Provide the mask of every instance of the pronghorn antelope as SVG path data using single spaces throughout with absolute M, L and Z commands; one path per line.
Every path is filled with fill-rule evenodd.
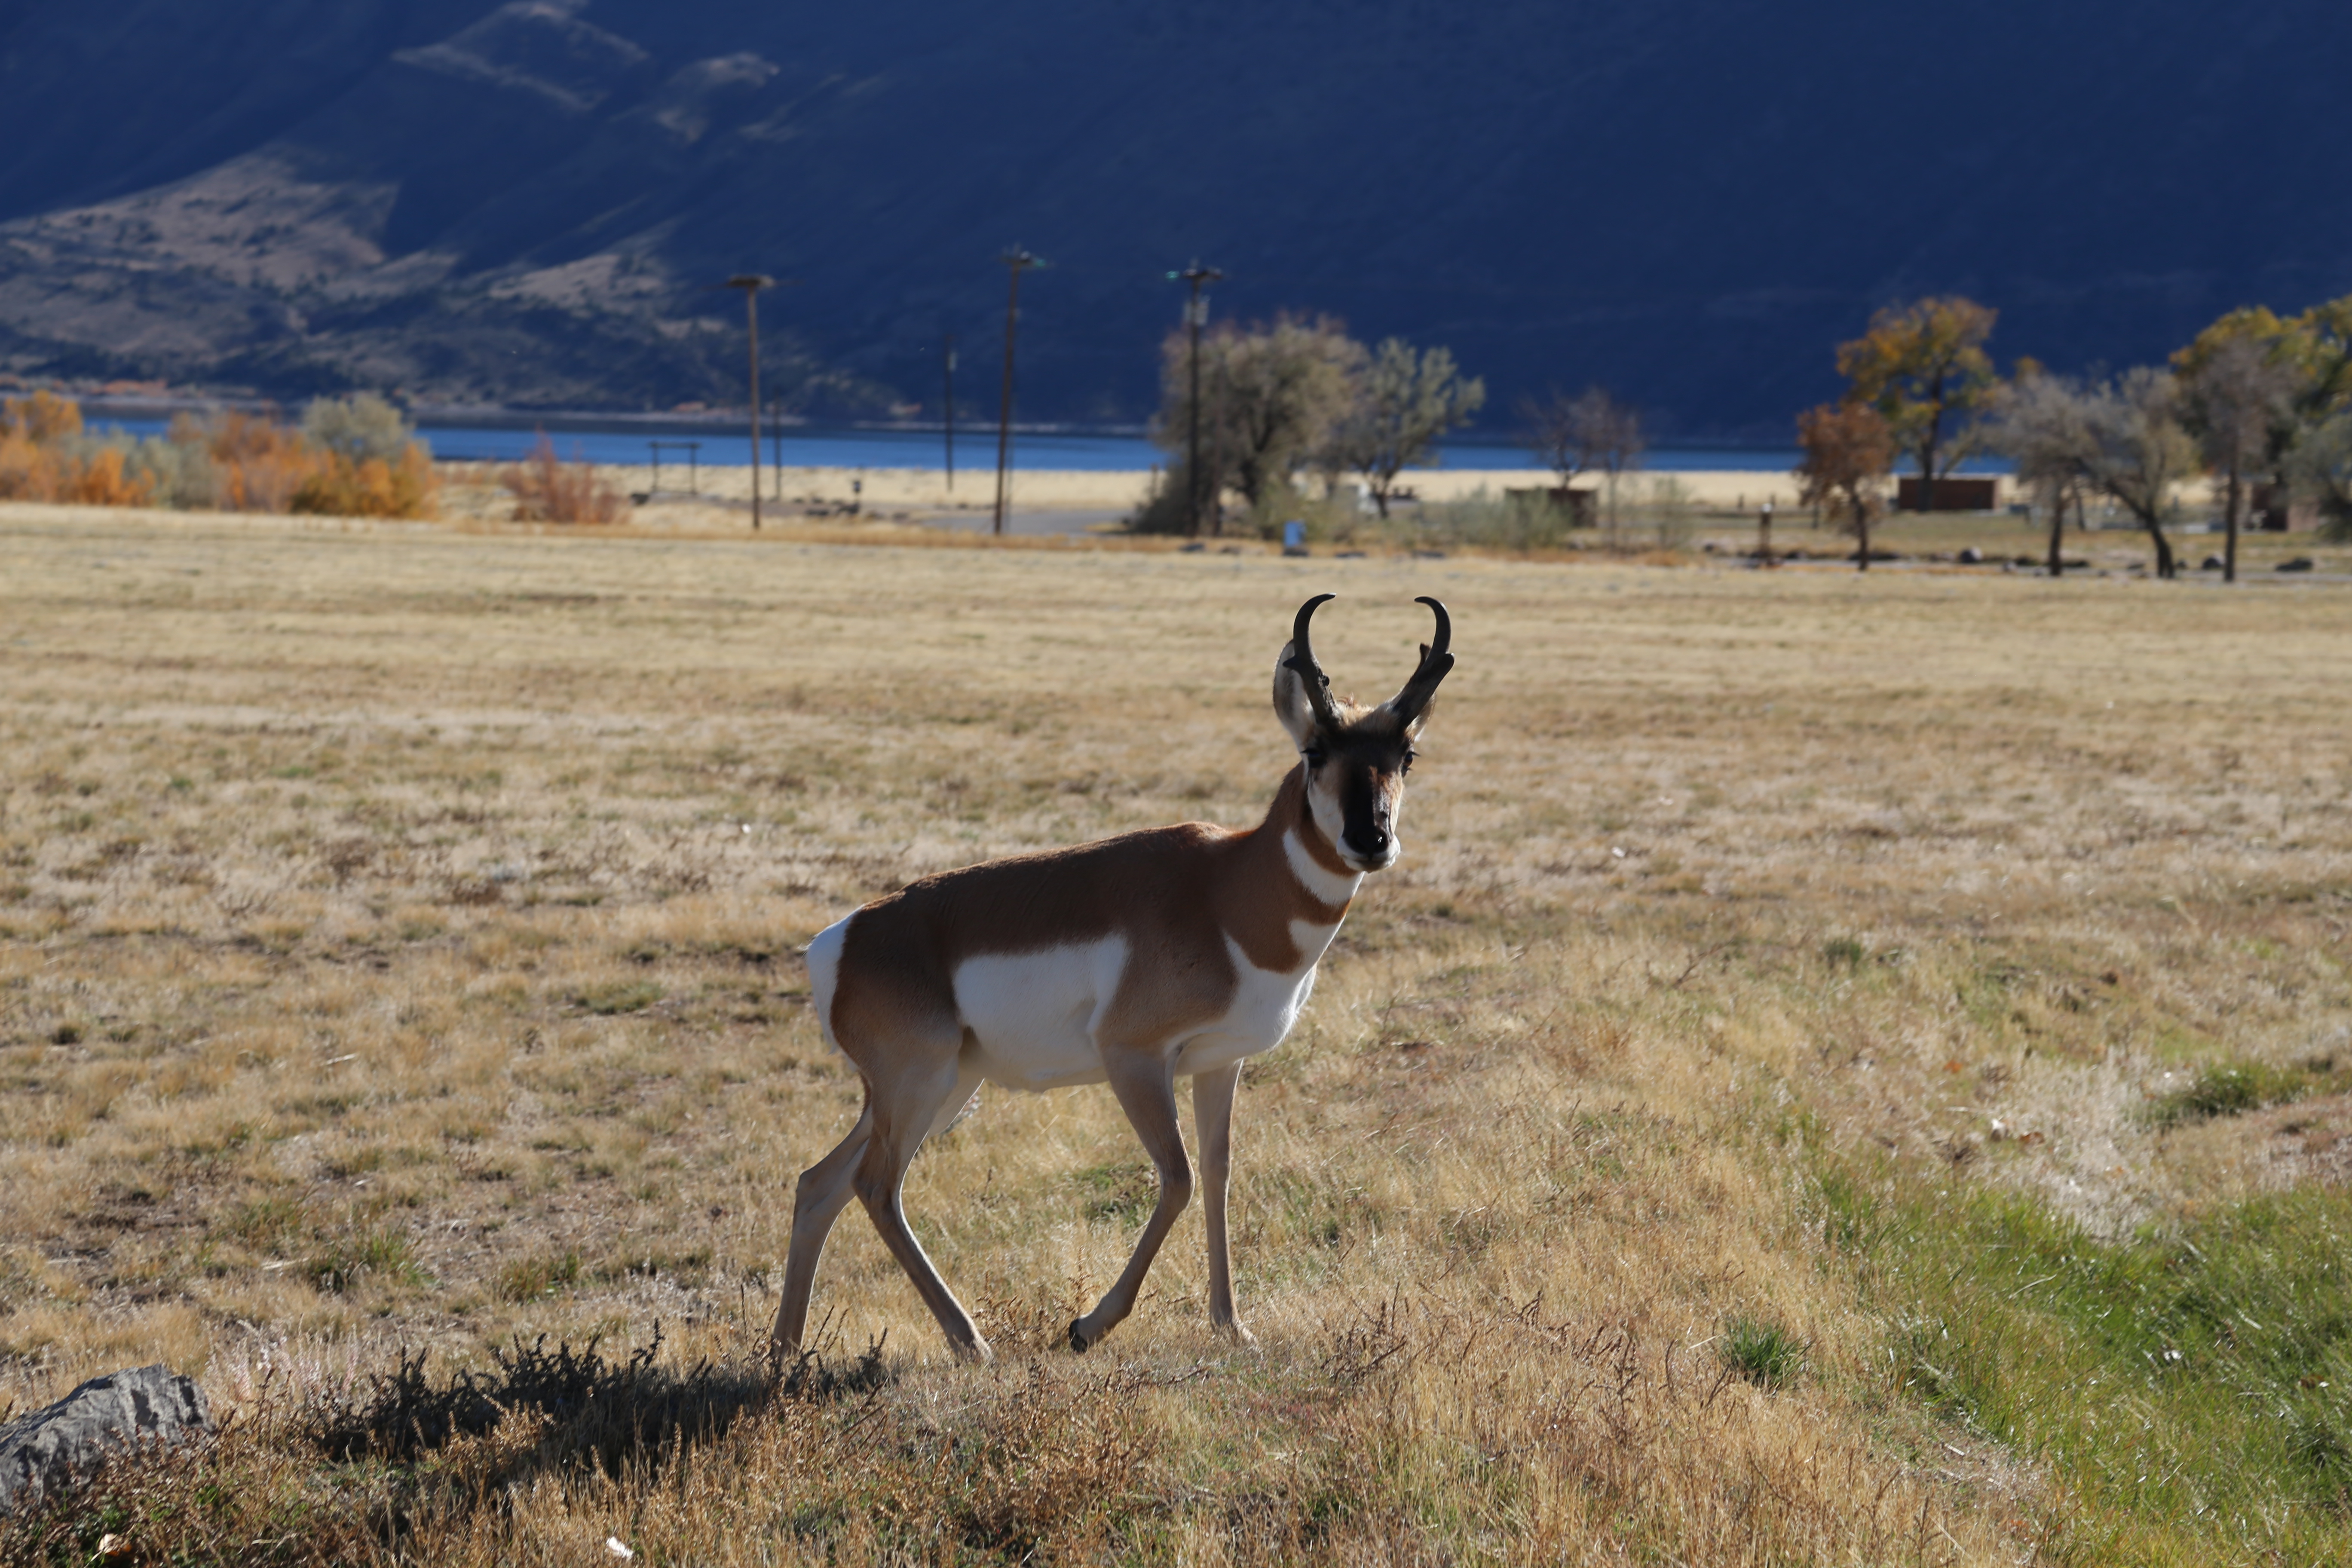
M 985 1360 L 990 1350 L 908 1228 L 900 1196 L 904 1175 L 924 1139 L 953 1122 L 986 1081 L 1029 1091 L 1107 1080 L 1159 1173 L 1159 1198 L 1120 1279 L 1067 1332 L 1073 1350 L 1087 1350 L 1129 1313 L 1153 1258 L 1192 1194 L 1192 1174 L 1178 1121 L 1175 1079 L 1192 1077 L 1203 1180 L 1212 1324 L 1241 1342 L 1251 1339 L 1234 1314 L 1225 1226 L 1231 1111 L 1242 1062 L 1279 1044 L 1292 1026 L 1363 875 L 1395 864 L 1403 783 L 1432 696 L 1453 665 L 1448 613 L 1434 597 L 1435 636 L 1398 695 L 1373 709 L 1335 700 L 1311 649 L 1308 623 L 1325 594 L 1301 606 L 1274 673 L 1274 709 L 1300 752 L 1260 826 L 1243 832 L 1194 823 L 1129 833 L 1080 847 L 1013 857 L 924 879 L 858 910 L 814 937 L 806 952 L 813 1002 L 825 1036 L 859 1070 L 867 1095 L 850 1134 L 799 1179 L 776 1345 L 800 1350 L 817 1264 L 835 1218 L 854 1193 L 960 1354 Z

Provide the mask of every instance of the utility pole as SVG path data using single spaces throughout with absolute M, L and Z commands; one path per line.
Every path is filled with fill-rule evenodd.
M 954 434 L 954 374 L 957 365 L 954 333 L 945 333 L 943 351 L 944 468 L 946 489 L 951 494 L 954 470 L 953 437 Z
M 1021 275 L 1027 268 L 1045 265 L 1036 256 L 1015 245 L 1000 258 L 1009 268 L 1010 281 L 1005 334 L 1004 369 L 1000 407 L 1000 432 L 992 532 L 1002 536 L 1007 527 L 1010 495 L 1009 483 L 1010 437 L 1014 381 L 1014 347 L 1018 313 L 1018 292 Z
M 1200 338 L 1206 318 L 1206 302 L 1201 294 L 1204 284 L 1223 279 L 1223 272 L 1202 265 L 1196 258 L 1185 270 L 1168 273 L 1169 279 L 1185 280 L 1190 288 L 1185 318 L 1189 331 L 1190 370 L 1187 522 L 1187 535 L 1197 537 L 1201 531 L 1202 505 L 1200 452 L 1201 399 L 1200 365 Z
M 751 432 L 751 529 L 760 531 L 761 489 L 760 466 L 762 402 L 758 361 L 759 334 L 756 302 L 759 290 L 773 285 L 776 280 L 762 274 L 738 274 L 728 279 L 726 287 L 743 289 L 746 300 L 749 343 Z

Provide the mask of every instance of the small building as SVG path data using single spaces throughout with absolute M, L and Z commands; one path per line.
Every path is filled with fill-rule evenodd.
M 2315 507 L 2294 496 L 2288 488 L 2274 482 L 2257 482 L 2251 486 L 2243 525 L 2249 531 L 2281 532 L 2316 527 L 2317 515 Z
M 1935 480 L 1934 510 L 1940 512 L 1958 511 L 1990 511 L 1998 509 L 1998 477 L 1945 476 Z M 1898 480 L 1896 506 L 1898 510 L 1916 512 L 1927 510 L 1925 481 L 1917 477 L 1905 477 Z

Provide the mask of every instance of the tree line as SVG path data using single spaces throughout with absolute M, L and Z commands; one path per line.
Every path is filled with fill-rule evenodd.
M 438 486 L 428 454 L 399 411 L 373 394 L 314 400 L 296 426 L 271 416 L 234 411 L 177 415 L 163 436 L 141 438 L 88 433 L 79 402 L 45 391 L 0 402 L 0 499 L 100 505 L 411 518 L 433 515 Z
M 272 410 L 181 412 L 162 436 L 133 439 L 119 432 L 90 434 L 78 401 L 45 390 L 0 401 L 0 499 L 110 506 L 412 519 L 437 516 L 441 488 L 428 447 L 399 408 L 373 393 L 314 399 L 291 424 Z M 512 494 L 514 521 L 603 524 L 619 520 L 627 498 L 589 462 L 563 462 L 544 432 L 522 461 L 480 472 Z
M 2329 537 L 2352 538 L 2352 296 L 2287 317 L 2256 306 L 2226 313 L 2161 364 L 2064 376 L 2025 357 L 2003 378 L 1987 351 L 1999 313 L 1962 296 L 1890 305 L 1835 353 L 1843 395 L 1798 416 L 1802 500 L 1858 540 L 1857 563 L 1868 567 L 1871 529 L 1886 510 L 1885 481 L 1900 463 L 1916 470 L 1921 508 L 1935 510 L 1937 488 L 1979 452 L 2008 457 L 2048 530 L 2048 571 L 2060 573 L 2064 522 L 2084 523 L 2091 499 L 2112 502 L 2148 534 L 2158 577 L 2176 577 L 2179 562 L 2170 536 L 2185 483 L 2210 475 L 2222 497 L 2225 579 L 2236 579 L 2240 539 L 2254 502 L 2311 509 Z M 1307 482 L 1319 478 L 1327 503 L 1351 475 L 1382 519 L 1400 494 L 1399 479 L 1486 405 L 1484 382 L 1463 374 L 1449 351 L 1391 338 L 1368 348 L 1330 317 L 1279 314 L 1270 321 L 1171 331 L 1160 347 L 1161 402 L 1150 433 L 1171 460 L 1135 522 L 1144 532 L 1222 533 L 1233 518 L 1260 534 L 1307 503 Z M 1616 538 L 1620 479 L 1640 466 L 1646 444 L 1638 411 L 1598 385 L 1523 401 L 1515 409 L 1523 441 L 1559 479 L 1550 499 L 1578 526 L 1593 522 L 1597 499 Z M 1601 482 L 1591 495 L 1575 482 L 1591 475 Z
M 1936 487 L 1967 457 L 1982 450 L 2008 457 L 2048 525 L 2048 572 L 2061 574 L 2063 529 L 2070 513 L 2080 524 L 2089 497 L 2111 500 L 2148 533 L 2159 578 L 2176 577 L 2179 562 L 2168 535 L 2182 485 L 2202 475 L 2219 480 L 2223 504 L 2225 580 L 2236 580 L 2239 539 L 2258 490 L 2278 506 L 2309 505 L 2331 538 L 2352 537 L 2352 296 L 2284 318 L 2262 306 L 2231 310 L 2210 325 L 2161 365 L 2068 377 L 2021 358 L 2003 380 L 1985 352 L 1998 312 L 1964 297 L 1928 298 L 1880 310 L 1864 336 L 1839 347 L 1836 364 L 1849 384 L 1841 400 L 1808 410 L 1797 419 L 1804 499 L 1859 538 L 1858 563 L 1867 569 L 1870 529 L 1885 505 L 1881 482 L 1901 458 L 1916 466 L 1924 508 L 1934 509 Z

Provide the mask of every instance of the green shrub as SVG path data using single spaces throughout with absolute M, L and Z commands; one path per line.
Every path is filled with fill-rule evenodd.
M 345 398 L 315 398 L 305 409 L 299 428 L 309 441 L 358 462 L 372 458 L 390 464 L 398 462 L 416 436 L 402 412 L 379 395 L 365 391 Z
M 1568 543 L 1574 515 L 1545 496 L 1496 495 L 1483 486 L 1468 497 L 1444 502 L 1431 502 L 1400 511 L 1391 519 L 1392 530 L 1405 535 L 1403 542 L 1418 547 L 1437 548 L 1454 546 L 1519 551 L 1560 548 Z

